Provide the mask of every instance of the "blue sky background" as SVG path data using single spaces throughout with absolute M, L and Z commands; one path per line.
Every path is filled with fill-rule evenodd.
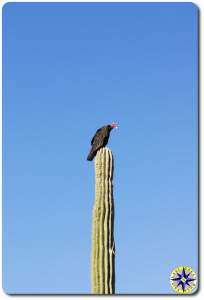
M 114 121 L 119 122 L 119 129 L 112 132 L 109 144 L 115 159 L 114 190 L 115 204 L 116 276 L 116 293 L 173 293 L 169 281 L 171 270 L 180 265 L 187 265 L 197 271 L 197 112 L 197 75 L 197 7 L 190 3 L 78 4 L 10 3 L 3 6 L 3 288 L 8 293 L 90 293 L 91 216 L 94 199 L 94 168 L 92 163 L 86 161 L 91 139 L 97 128 Z

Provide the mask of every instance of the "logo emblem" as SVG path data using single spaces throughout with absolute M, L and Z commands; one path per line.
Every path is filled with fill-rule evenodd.
M 196 287 L 197 279 L 196 273 L 189 267 L 185 266 L 179 266 L 172 271 L 170 280 L 171 284 L 171 287 L 177 292 L 182 294 L 186 294 L 189 293 Z

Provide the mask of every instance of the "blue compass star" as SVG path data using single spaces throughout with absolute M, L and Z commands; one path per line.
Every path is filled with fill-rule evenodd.
M 180 275 L 177 271 L 177 275 L 178 277 L 171 279 L 174 281 L 178 281 L 177 287 L 179 287 L 181 285 L 183 292 L 185 291 L 187 285 L 188 286 L 190 287 L 191 285 L 188 283 L 193 281 L 196 279 L 194 278 L 189 278 L 189 276 L 191 273 L 191 272 L 187 274 L 186 275 L 185 268 L 183 268 L 182 272 Z

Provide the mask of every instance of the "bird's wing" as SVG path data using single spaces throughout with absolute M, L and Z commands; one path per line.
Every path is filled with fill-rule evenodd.
M 95 152 L 97 150 L 104 146 L 104 143 L 105 145 L 107 143 L 106 139 L 108 138 L 107 135 L 107 129 L 105 125 L 104 127 L 102 127 L 100 131 L 96 133 L 96 134 L 93 141 L 92 147 Z
M 99 134 L 99 133 L 103 127 L 102 127 L 98 129 L 93 137 L 91 141 L 91 145 L 93 145 L 94 141 L 97 137 Z

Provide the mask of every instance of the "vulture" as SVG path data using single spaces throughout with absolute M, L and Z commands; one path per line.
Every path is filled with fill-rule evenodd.
M 92 161 L 96 154 L 99 149 L 106 146 L 108 142 L 111 130 L 118 127 L 116 123 L 114 121 L 112 124 L 106 125 L 98 129 L 93 137 L 91 141 L 91 149 L 87 158 L 88 161 Z

